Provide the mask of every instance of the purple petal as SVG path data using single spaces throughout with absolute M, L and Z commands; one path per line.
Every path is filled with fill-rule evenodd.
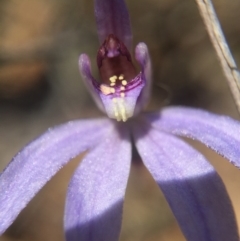
M 185 236 L 188 241 L 238 241 L 239 239 L 235 218 L 231 203 L 223 183 L 218 175 L 210 164 L 205 160 L 203 156 L 181 140 L 153 129 L 148 130 L 144 130 L 143 126 L 139 126 L 134 132 L 137 148 L 144 163 L 162 190 L 181 228 Z
M 113 34 L 119 38 L 126 45 L 128 49 L 131 49 L 132 34 L 131 31 L 130 20 L 127 8 L 125 4 L 124 0 L 96 0 L 94 1 L 95 5 L 95 15 L 100 43 L 102 44 L 106 38 L 109 34 Z
M 20 212 L 34 196 L 57 171 L 71 159 L 87 149 L 96 145 L 104 136 L 106 129 L 113 126 L 111 122 L 107 119 L 98 119 L 92 120 L 72 121 L 49 130 L 40 137 L 28 145 L 20 152 L 18 154 L 6 168 L 0 177 L 0 205 L 1 209 L 0 214 L 0 233 L 3 233 L 11 224 Z
M 195 109 L 179 107 L 174 107 L 170 108 L 166 108 L 157 114 L 147 115 L 146 116 L 151 122 L 153 126 L 160 130 L 187 137 L 197 140 L 201 142 L 218 153 L 232 162 L 236 166 L 240 169 L 240 123 L 230 118 L 231 117 L 221 116 L 204 111 Z
M 138 103 L 136 109 L 138 108 L 140 110 L 146 106 L 147 105 L 150 98 L 150 95 L 152 83 L 152 75 L 151 62 L 149 54 L 147 45 L 144 43 L 140 43 L 136 46 L 135 51 L 135 57 L 138 62 L 139 62 L 144 80 L 145 85 L 138 99 Z M 137 109 L 136 112 L 138 112 Z
M 104 112 L 104 107 L 101 99 L 99 95 L 99 90 L 98 90 L 100 85 L 98 83 L 93 77 L 91 73 L 91 62 L 89 58 L 86 54 L 81 54 L 79 58 L 79 67 L 81 75 L 86 86 L 95 102 L 99 109 Z
M 123 201 L 129 173 L 131 160 L 131 146 L 128 133 L 124 130 L 120 130 L 119 134 L 115 129 L 110 129 L 107 134 L 108 134 L 101 144 L 94 149 L 85 157 L 75 173 L 69 185 L 65 210 L 65 223 L 66 241 L 73 241 L 81 240 L 88 241 L 97 241 L 102 240 L 113 241 L 118 240 L 121 227 Z

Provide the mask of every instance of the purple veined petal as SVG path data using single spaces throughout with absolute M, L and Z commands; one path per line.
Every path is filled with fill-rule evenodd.
M 96 145 L 104 136 L 108 128 L 113 126 L 112 122 L 107 119 L 91 119 L 87 120 L 72 121 L 49 130 L 37 139 L 28 145 L 21 151 L 16 156 L 4 170 L 0 177 L 0 205 L 1 209 L 0 214 L 0 234 L 2 234 L 12 223 L 20 212 L 34 196 L 59 169 L 69 161 L 82 152 Z
M 132 35 L 130 23 L 130 20 L 127 8 L 125 3 L 124 0 L 96 0 L 94 1 L 95 7 L 95 16 L 97 25 L 99 40 L 101 44 L 103 43 L 106 38 L 109 34 L 113 34 L 118 37 L 121 41 L 123 41 L 129 50 L 131 49 Z
M 191 108 L 177 107 L 164 108 L 161 112 L 155 114 L 151 114 L 145 115 L 148 119 L 155 128 L 178 135 L 188 137 L 192 139 L 197 140 L 201 142 L 221 155 L 226 158 L 232 163 L 240 169 L 240 124 L 238 121 L 234 120 L 229 117 L 217 115 L 201 110 L 193 109 Z
M 110 130 L 100 145 L 89 152 L 75 172 L 69 184 L 65 209 L 65 225 L 66 241 L 76 241 L 80 240 L 89 241 L 97 241 L 101 240 L 114 241 L 118 240 L 121 227 L 123 202 L 126 187 L 130 169 L 131 159 L 131 146 L 129 136 L 125 129 L 118 132 L 114 130 Z
M 79 58 L 79 67 L 81 75 L 85 84 L 88 89 L 98 108 L 103 112 L 105 112 L 103 104 L 101 99 L 99 95 L 99 91 L 98 90 L 99 86 L 98 82 L 94 79 L 91 73 L 91 62 L 89 58 L 86 54 L 81 54 Z
M 144 130 L 143 126 L 138 126 L 138 128 L 135 127 L 134 136 L 139 153 L 142 158 L 144 163 L 163 192 L 181 228 L 183 233 L 188 241 L 238 241 L 239 239 L 235 218 L 231 202 L 221 179 L 210 164 L 207 162 L 203 156 L 183 141 L 173 136 L 160 132 L 156 129 Z
M 140 64 L 142 73 L 145 80 L 145 85 L 138 99 L 138 103 L 136 109 L 142 110 L 148 103 L 149 102 L 151 89 L 152 83 L 152 72 L 150 56 L 149 54 L 147 45 L 144 43 L 140 43 L 136 46 L 135 51 L 135 57 L 139 64 Z

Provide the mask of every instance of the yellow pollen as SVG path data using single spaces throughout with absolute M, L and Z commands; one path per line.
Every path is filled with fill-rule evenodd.
M 112 93 L 112 89 L 114 89 L 105 85 L 101 85 L 100 88 L 101 92 L 105 95 L 107 95 L 111 93 Z
M 115 89 L 113 88 L 111 88 L 111 93 L 115 93 Z
M 122 80 L 121 84 L 122 82 L 122 85 L 126 86 L 124 85 L 127 85 L 127 81 L 126 80 Z
M 118 79 L 121 80 L 125 79 L 124 78 L 124 76 L 125 75 L 121 74 Z
M 110 82 L 110 86 L 115 86 L 115 82 L 111 83 Z
M 116 82 L 117 76 L 115 75 L 109 78 L 110 82 Z
M 125 89 L 124 85 L 123 87 L 122 85 L 120 88 L 121 91 L 124 91 Z
M 123 99 L 125 97 L 125 93 L 120 93 L 120 95 Z

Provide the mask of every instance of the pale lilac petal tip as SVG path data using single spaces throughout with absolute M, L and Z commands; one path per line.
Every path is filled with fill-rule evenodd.
M 95 146 L 104 135 L 108 127 L 113 124 L 107 119 L 96 119 L 92 120 L 72 121 L 60 126 L 48 130 L 47 132 L 24 148 L 12 161 L 3 172 L 0 177 L 0 205 L 1 209 L 0 214 L 0 234 L 2 234 L 12 223 L 20 212 L 34 196 L 56 172 L 72 158 L 89 148 Z
M 155 128 L 178 135 L 184 136 L 201 142 L 218 153 L 232 162 L 236 166 L 240 169 L 240 125 L 237 121 L 225 116 L 216 115 L 202 110 L 198 110 L 190 108 L 176 107 L 164 108 L 159 114 L 145 115 L 148 119 Z
M 138 100 L 138 105 L 139 109 L 141 109 L 147 105 L 149 101 L 150 97 L 152 82 L 152 70 L 150 56 L 149 54 L 147 45 L 144 43 L 140 43 L 136 46 L 135 51 L 135 57 L 136 59 L 139 63 L 141 67 L 141 71 L 143 76 L 144 76 L 145 84 L 144 88 L 141 93 Z
M 67 198 L 65 209 L 65 225 L 66 241 L 76 241 L 80 240 L 89 241 L 97 241 L 102 240 L 113 241 L 117 241 L 119 237 L 121 227 L 123 203 L 130 167 L 131 159 L 131 146 L 128 133 L 125 132 L 125 130 L 121 130 L 121 137 L 115 129 L 111 128 L 108 132 L 106 137 L 102 140 L 101 144 L 89 152 L 89 154 L 85 157 L 73 176 L 68 189 Z
M 211 165 L 207 162 L 203 156 L 181 140 L 153 129 L 149 131 L 141 126 L 135 129 L 135 139 L 137 148 L 144 163 L 163 192 L 181 228 L 183 233 L 188 241 L 238 241 L 239 239 L 235 218 L 232 206 L 226 190 L 222 181 Z
M 147 45 L 145 43 L 141 42 L 140 44 L 139 42 L 135 49 L 135 57 L 136 59 L 139 63 L 142 69 L 142 70 L 145 74 L 147 79 L 151 79 L 151 64 L 150 57 Z
M 95 15 L 100 43 L 102 44 L 106 38 L 109 34 L 113 34 L 119 38 L 128 48 L 129 49 L 131 49 L 132 34 L 131 31 L 130 20 L 127 8 L 125 3 L 124 0 L 95 0 Z
M 79 67 L 81 75 L 83 79 L 84 83 L 89 91 L 99 109 L 104 112 L 104 107 L 101 99 L 99 95 L 99 84 L 94 78 L 91 73 L 91 62 L 89 58 L 86 54 L 81 54 L 79 58 Z

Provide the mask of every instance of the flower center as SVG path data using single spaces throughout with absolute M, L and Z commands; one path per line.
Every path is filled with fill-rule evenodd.
M 127 121 L 127 119 L 133 116 L 135 112 L 135 108 L 137 101 L 137 99 L 144 85 L 143 81 L 141 77 L 142 73 L 137 74 L 136 70 L 132 62 L 131 56 L 129 52 L 124 43 L 119 40 L 114 34 L 110 34 L 106 39 L 99 49 L 97 55 L 97 63 L 99 71 L 101 77 L 101 81 L 98 86 L 98 90 L 100 91 L 100 95 L 106 111 L 109 117 L 117 120 L 118 121 Z
M 101 82 L 99 86 L 99 89 L 104 96 L 108 96 L 111 103 L 111 112 L 110 116 L 118 121 L 125 121 L 133 115 L 134 107 L 128 104 L 127 103 L 127 98 L 129 98 L 129 91 L 135 88 L 138 83 L 138 78 L 135 67 L 132 62 L 130 54 L 124 43 L 119 40 L 114 34 L 110 34 L 106 39 L 99 49 L 97 56 L 97 63 L 101 79 Z M 132 103 L 134 101 L 129 101 Z

